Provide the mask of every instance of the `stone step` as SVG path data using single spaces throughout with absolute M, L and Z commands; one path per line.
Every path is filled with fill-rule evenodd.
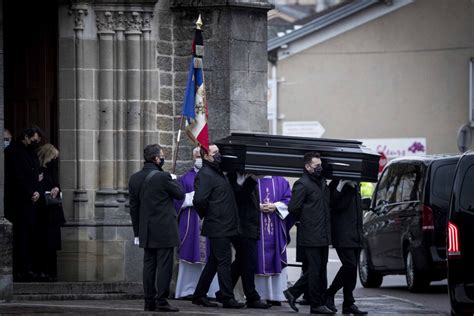
M 84 300 L 88 299 L 93 300 L 118 299 L 138 299 L 143 298 L 143 288 L 142 283 L 136 282 L 110 282 L 106 283 L 98 282 L 34 282 L 30 283 L 14 283 L 13 287 L 15 300 Z

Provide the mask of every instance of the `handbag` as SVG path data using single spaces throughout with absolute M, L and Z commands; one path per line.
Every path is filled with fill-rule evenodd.
M 51 192 L 47 191 L 44 193 L 45 201 L 46 206 L 60 205 L 62 204 L 62 200 L 61 193 L 57 194 L 55 198 L 54 199 L 51 195 Z

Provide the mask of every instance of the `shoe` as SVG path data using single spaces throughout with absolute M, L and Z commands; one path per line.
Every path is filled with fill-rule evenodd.
M 351 314 L 360 315 L 364 315 L 368 314 L 368 312 L 360 310 L 355 304 L 353 304 L 349 307 L 344 307 L 343 310 L 343 314 Z
M 334 295 L 332 295 L 327 293 L 325 294 L 324 295 L 324 302 L 326 307 L 335 313 L 338 311 L 335 305 L 334 300 Z
M 144 310 L 145 311 L 155 311 L 156 307 L 156 303 L 153 301 L 145 301 Z
M 280 301 L 268 300 L 267 299 L 267 304 L 269 304 L 273 306 L 282 306 L 281 302 Z
M 273 305 L 269 304 L 268 304 L 260 300 L 257 300 L 253 301 L 247 301 L 246 306 L 247 304 L 247 308 L 262 309 L 267 309 L 271 307 Z
M 216 292 L 215 293 L 216 301 L 220 303 L 222 303 L 226 300 L 222 297 L 220 290 Z
M 335 314 L 335 312 L 334 312 L 325 306 L 326 305 L 320 305 L 322 306 L 315 307 L 311 307 L 310 310 L 310 314 Z
M 302 299 L 297 302 L 299 305 L 310 305 L 310 302 L 305 298 Z
M 195 298 L 192 300 L 192 304 L 199 305 L 206 307 L 217 307 L 218 305 L 219 304 L 210 302 L 208 298 L 204 297 L 199 297 L 201 298 Z
M 223 302 L 223 308 L 233 308 L 237 309 L 242 308 L 245 306 L 245 303 L 241 303 L 232 298 L 228 300 Z
M 168 303 L 164 305 L 156 305 L 155 311 L 162 312 L 179 312 L 179 309 L 176 307 L 172 306 Z
M 285 297 L 288 301 L 289 306 L 295 311 L 298 312 L 299 310 L 296 306 L 296 300 L 294 296 L 293 296 L 289 290 L 288 288 L 287 290 L 283 291 L 283 293 Z

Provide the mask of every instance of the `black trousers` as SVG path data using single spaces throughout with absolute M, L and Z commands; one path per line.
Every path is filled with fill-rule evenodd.
M 296 298 L 303 294 L 308 289 L 309 300 L 312 307 L 318 307 L 324 304 L 323 301 L 323 295 L 327 287 L 327 266 L 329 249 L 327 245 L 322 247 L 305 247 L 304 249 L 308 264 L 307 270 L 289 290 L 292 295 Z
M 193 296 L 195 298 L 207 297 L 207 293 L 214 277 L 217 271 L 220 293 L 220 297 L 225 301 L 234 298 L 231 273 L 231 266 L 232 256 L 231 249 L 232 237 L 220 237 L 218 238 L 209 238 L 210 250 L 210 255 L 206 264 L 201 274 Z
M 25 223 L 20 221 L 16 221 L 13 226 L 13 272 L 16 277 L 20 278 L 28 274 L 33 274 L 33 269 L 34 259 L 33 255 L 35 252 L 35 238 L 34 234 L 35 230 L 35 225 L 32 223 Z
M 157 305 L 164 305 L 168 303 L 166 299 L 169 292 L 169 287 L 172 275 L 173 254 L 174 256 L 173 247 L 167 248 L 144 248 L 143 282 L 145 301 L 150 302 L 156 301 Z
M 234 288 L 240 276 L 241 278 L 244 292 L 247 301 L 256 301 L 260 300 L 260 296 L 256 290 L 255 285 L 255 276 L 257 256 L 257 249 L 256 244 L 257 240 L 255 239 L 244 237 L 236 237 L 233 243 L 236 252 L 235 259 L 231 266 L 232 284 Z
M 335 247 L 336 251 L 340 260 L 341 260 L 342 265 L 335 277 L 331 285 L 327 290 L 328 294 L 333 295 L 339 290 L 343 287 L 343 297 L 344 295 L 343 307 L 349 307 L 354 304 L 355 300 L 353 296 L 353 290 L 355 289 L 357 277 L 357 265 L 359 257 L 360 249 L 358 248 L 345 248 Z

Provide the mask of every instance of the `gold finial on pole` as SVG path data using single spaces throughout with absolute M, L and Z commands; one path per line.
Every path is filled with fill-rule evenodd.
M 201 17 L 201 14 L 199 14 L 198 20 L 196 22 L 196 29 L 201 30 L 201 26 L 203 25 Z

